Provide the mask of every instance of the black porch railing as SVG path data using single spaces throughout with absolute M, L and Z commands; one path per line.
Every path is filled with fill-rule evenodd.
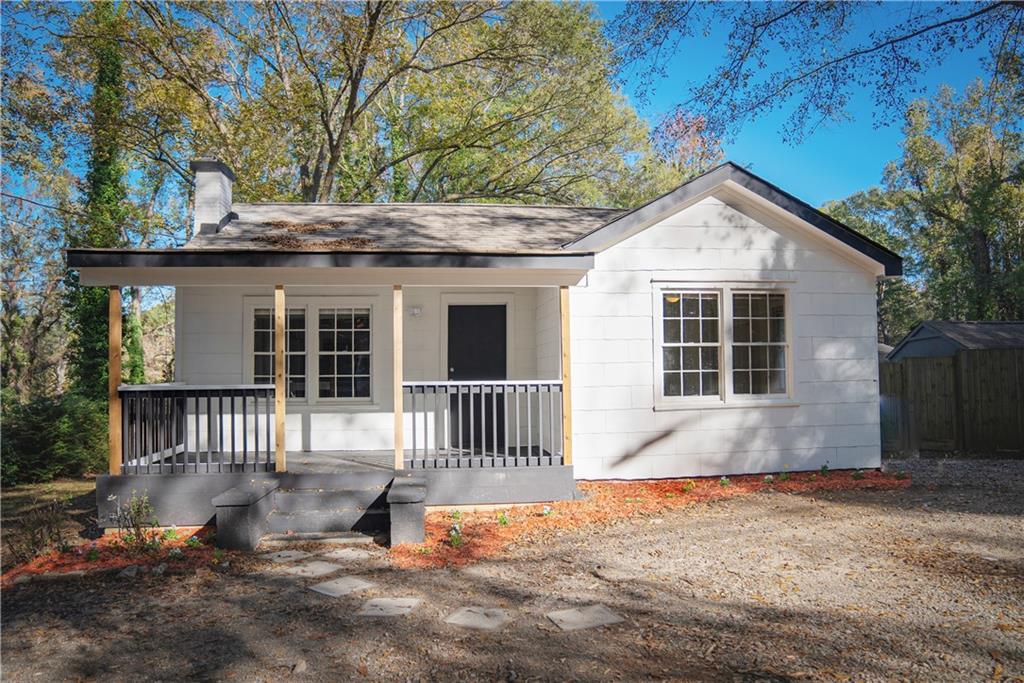
M 122 385 L 119 390 L 122 406 L 122 474 L 212 473 L 250 471 L 274 471 L 274 451 L 271 440 L 274 417 L 274 385 L 214 385 L 206 386 L 159 384 L 155 385 Z
M 555 380 L 512 381 L 440 382 L 403 382 L 403 407 L 411 418 L 411 443 L 404 450 L 404 462 L 407 469 L 550 466 L 563 464 L 562 441 L 562 382 Z

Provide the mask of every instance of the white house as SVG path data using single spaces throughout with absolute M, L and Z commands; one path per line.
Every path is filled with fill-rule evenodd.
M 233 173 L 218 161 L 201 159 L 192 165 L 196 175 L 195 237 L 176 250 L 69 250 L 68 263 L 90 286 L 170 285 L 176 290 L 176 384 L 111 388 L 111 468 L 100 493 L 146 487 L 174 520 L 211 514 L 210 498 L 252 476 L 279 479 L 281 489 L 310 487 L 332 474 L 372 469 L 389 478 L 414 474 L 426 482 L 428 504 L 540 501 L 572 496 L 574 479 L 634 479 L 879 466 L 880 456 L 876 342 L 876 279 L 901 274 L 900 257 L 733 163 L 727 163 L 632 211 L 578 207 L 455 204 L 241 204 L 232 202 Z M 119 297 L 113 296 L 112 328 L 119 326 Z

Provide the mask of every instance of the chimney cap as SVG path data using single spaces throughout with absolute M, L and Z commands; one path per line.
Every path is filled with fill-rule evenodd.
M 232 170 L 224 163 L 218 159 L 210 157 L 200 157 L 191 161 L 189 167 L 194 172 L 219 172 L 226 176 L 231 182 L 235 182 L 235 176 Z

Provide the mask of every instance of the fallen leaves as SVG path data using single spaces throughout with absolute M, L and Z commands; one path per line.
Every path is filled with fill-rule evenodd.
M 449 514 L 442 512 L 429 513 L 426 520 L 426 543 L 398 546 L 391 550 L 391 561 L 400 568 L 424 568 L 465 565 L 496 557 L 513 544 L 538 541 L 563 532 L 610 525 L 634 517 L 651 517 L 663 511 L 736 496 L 768 491 L 795 494 L 824 491 L 905 489 L 911 480 L 876 471 L 862 472 L 863 477 L 853 478 L 853 471 L 834 471 L 827 477 L 818 477 L 811 473 L 793 473 L 784 481 L 765 482 L 761 475 L 732 476 L 729 487 L 721 487 L 719 478 L 658 480 L 623 482 L 581 482 L 577 485 L 586 495 L 585 499 L 511 508 L 505 512 L 509 521 L 507 525 L 498 524 L 498 512 L 478 512 L 462 513 L 460 519 L 463 541 L 457 549 L 447 542 L 451 520 Z

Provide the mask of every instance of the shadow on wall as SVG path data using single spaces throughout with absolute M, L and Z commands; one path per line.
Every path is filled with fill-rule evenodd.
M 836 412 L 846 396 L 841 385 L 831 395 L 816 374 L 801 373 L 801 364 L 826 362 L 834 366 L 835 376 L 859 382 L 874 382 L 877 397 L 877 368 L 866 374 L 844 331 L 834 328 L 834 319 L 845 311 L 838 294 L 850 294 L 842 281 L 860 277 L 859 268 L 831 250 L 824 241 L 815 240 L 748 206 L 741 210 L 727 204 L 709 217 L 677 229 L 693 231 L 694 252 L 717 251 L 721 260 L 708 259 L 715 280 L 762 282 L 779 281 L 789 290 L 788 330 L 790 395 L 797 406 L 783 406 L 656 412 L 657 431 L 636 434 L 640 442 L 621 447 L 620 452 L 607 458 L 607 469 L 625 471 L 638 459 L 669 457 L 691 459 L 701 475 L 810 470 L 822 467 L 873 467 L 879 465 L 880 441 L 864 435 L 879 423 L 863 416 L 846 425 Z M 815 358 L 814 337 L 832 337 L 823 345 L 830 348 L 829 358 Z M 828 295 L 825 303 L 835 308 L 813 319 L 819 302 L 811 298 L 815 294 Z M 644 244 L 653 249 L 675 247 L 674 242 Z M 633 377 L 631 386 L 647 386 L 648 378 Z M 686 278 L 700 280 L 702 270 L 686 271 Z M 810 343 L 810 358 L 801 358 L 806 343 Z M 824 320 L 828 334 L 822 333 L 816 325 Z M 862 407 L 869 401 L 855 399 L 851 402 Z M 870 361 L 877 365 L 873 343 Z M 686 433 L 693 432 L 692 444 L 687 442 Z M 708 443 L 709 431 L 718 442 Z M 663 271 L 651 275 L 669 278 Z M 862 315 L 853 308 L 850 315 Z

